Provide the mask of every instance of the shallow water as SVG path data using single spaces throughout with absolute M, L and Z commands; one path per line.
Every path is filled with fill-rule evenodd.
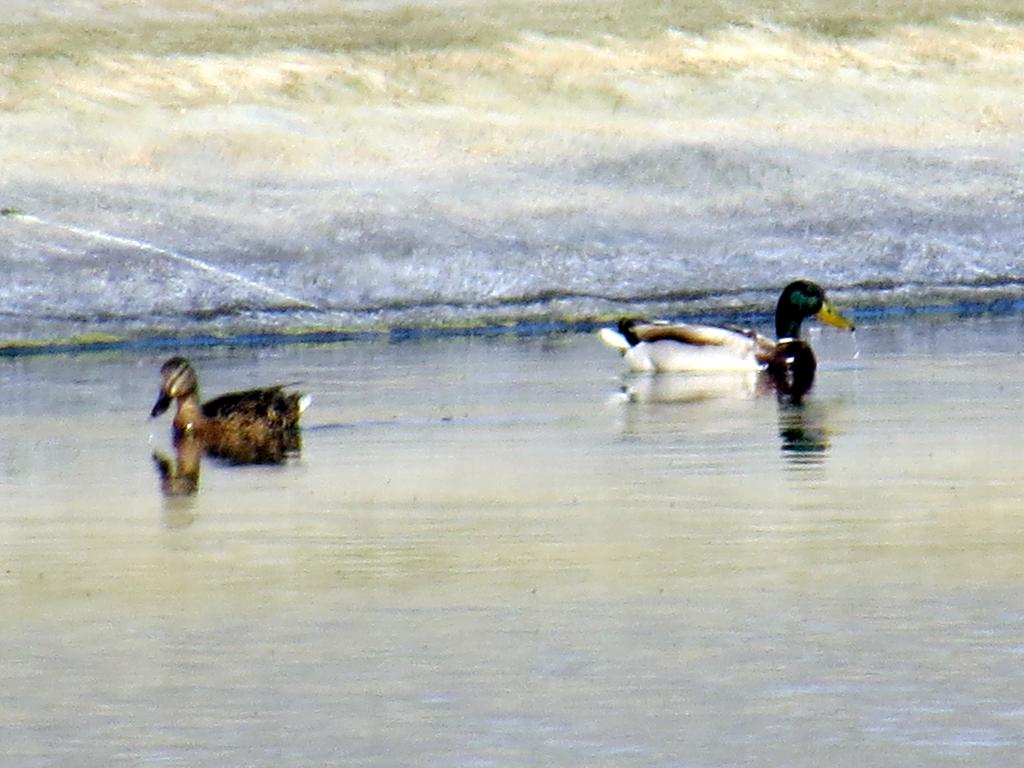
M 1024 319 L 1014 317 L 923 317 L 861 323 L 856 339 L 826 331 L 812 335 L 821 365 L 816 388 L 801 410 L 720 388 L 647 387 L 591 335 L 441 339 L 190 352 L 208 394 L 246 383 L 300 380 L 312 395 L 301 458 L 280 468 L 232 468 L 204 461 L 197 496 L 164 499 L 150 453 L 169 450 L 169 423 L 147 421 L 163 353 L 28 357 L 1 361 L 0 492 L 7 501 L 0 522 L 0 648 L 7 670 L 0 698 L 0 762 L 5 765 L 272 765 L 1001 766 L 1014 763 L 1021 747 L 1023 491 L 1017 449 L 1024 360 L 1018 347 Z

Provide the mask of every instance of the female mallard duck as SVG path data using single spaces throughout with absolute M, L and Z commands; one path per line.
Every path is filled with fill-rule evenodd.
M 310 401 L 308 396 L 286 391 L 279 386 L 228 393 L 202 404 L 199 399 L 197 375 L 191 365 L 185 358 L 175 357 L 165 362 L 161 369 L 161 381 L 159 397 L 151 412 L 151 418 L 166 412 L 173 400 L 177 400 L 177 410 L 172 424 L 177 442 L 188 436 L 201 442 L 206 452 L 234 463 L 282 463 L 289 454 L 297 452 L 301 446 L 298 420 Z
M 813 282 L 801 280 L 786 285 L 778 301 L 775 320 L 778 342 L 749 329 L 685 324 L 671 324 L 624 318 L 616 329 L 606 328 L 599 330 L 599 337 L 608 345 L 621 351 L 632 370 L 640 372 L 727 371 L 750 371 L 765 370 L 782 391 L 806 390 L 813 381 L 816 363 L 811 347 L 799 338 L 802 321 L 813 316 L 835 327 L 853 330 L 853 324 L 836 311 L 826 298 L 823 289 Z

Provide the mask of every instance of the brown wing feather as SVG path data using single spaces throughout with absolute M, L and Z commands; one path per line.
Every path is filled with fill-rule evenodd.
M 755 349 L 754 350 L 755 357 L 760 364 L 765 365 L 775 356 L 778 343 L 770 338 L 754 332 Z
M 715 346 L 725 348 L 735 348 L 739 350 L 749 350 L 752 341 L 755 356 L 763 362 L 774 352 L 776 342 L 750 329 L 731 326 L 725 327 L 685 324 L 669 324 L 649 323 L 635 325 L 632 330 L 639 341 L 650 342 L 669 340 L 695 346 Z
M 201 434 L 205 450 L 210 454 L 236 464 L 281 463 L 290 455 L 301 451 L 301 436 L 298 424 L 301 394 L 284 392 L 281 386 L 225 394 L 202 405 L 206 420 Z
M 269 387 L 225 394 L 203 404 L 203 413 L 206 418 L 224 421 L 259 421 L 282 428 L 293 425 L 299 417 L 298 402 L 301 396 L 296 393 L 285 393 L 282 387 Z
M 682 324 L 669 325 L 652 324 L 633 327 L 633 331 L 640 341 L 651 342 L 666 340 L 670 340 L 697 346 L 721 345 L 722 341 L 714 335 L 705 333 L 705 327 Z

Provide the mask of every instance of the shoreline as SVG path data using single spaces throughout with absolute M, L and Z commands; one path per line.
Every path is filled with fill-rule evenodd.
M 0 341 L 0 359 L 50 355 L 129 351 L 149 351 L 230 347 L 263 347 L 385 341 L 396 342 L 466 337 L 537 336 L 576 333 L 591 333 L 625 315 L 636 314 L 658 315 L 672 320 L 697 323 L 759 325 L 770 324 L 771 311 L 715 309 L 701 312 L 632 312 L 625 310 L 599 317 L 531 318 L 395 325 L 378 327 L 286 327 L 267 329 L 254 326 L 221 332 L 205 329 L 177 334 L 158 329 L 119 333 L 74 334 L 62 337 Z M 996 298 L 964 300 L 948 303 L 897 304 L 848 302 L 838 301 L 842 306 L 856 315 L 858 324 L 899 318 L 948 316 L 954 319 L 984 316 L 1008 316 L 1024 314 L 1024 296 L 1001 296 Z M 829 292 L 842 298 L 843 291 Z

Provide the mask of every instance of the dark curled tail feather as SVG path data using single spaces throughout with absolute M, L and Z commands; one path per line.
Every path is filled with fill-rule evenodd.
M 634 328 L 639 325 L 648 324 L 648 321 L 640 318 L 624 318 L 619 321 L 617 328 L 619 332 L 626 340 L 630 346 L 635 346 L 641 341 Z

